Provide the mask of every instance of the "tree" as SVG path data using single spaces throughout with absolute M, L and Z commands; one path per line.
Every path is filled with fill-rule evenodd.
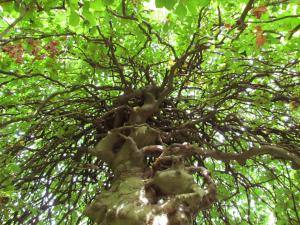
M 205 0 L 87 0 L 31 0 L 17 1 L 5 0 L 1 2 L 0 41 L 1 49 L 0 90 L 0 143 L 1 147 L 0 160 L 0 224 L 90 224 L 94 222 L 107 225 L 182 224 L 275 224 L 300 224 L 299 208 L 300 126 L 300 63 L 300 8 L 296 0 L 219 0 L 215 1 Z

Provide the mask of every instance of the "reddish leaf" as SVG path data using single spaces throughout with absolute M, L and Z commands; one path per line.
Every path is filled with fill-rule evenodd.
M 57 47 L 59 44 L 59 42 L 57 41 L 51 41 L 45 45 L 44 48 L 49 54 L 51 58 L 52 57 L 53 58 L 58 55 L 59 51 L 57 48 Z
M 23 62 L 23 58 L 24 50 L 22 45 L 19 41 L 19 43 L 13 44 L 8 44 L 3 47 L 3 51 L 7 53 L 9 56 L 9 57 L 14 59 L 16 63 L 21 63 Z
M 263 33 L 262 27 L 261 26 L 257 26 L 255 27 L 256 31 L 256 45 L 257 47 L 261 47 L 266 41 L 266 39 Z
M 257 47 L 261 47 L 266 41 L 266 40 L 265 36 L 261 33 L 259 33 L 258 35 L 257 33 L 256 40 L 256 45 Z
M 255 27 L 257 33 L 262 33 L 263 31 L 261 27 L 261 25 L 260 27 L 259 25 Z
M 260 6 L 256 8 L 255 7 L 252 11 L 252 14 L 258 19 L 260 19 L 262 14 L 266 12 L 267 11 L 267 7 L 265 6 Z
M 232 28 L 231 24 L 226 23 L 224 24 L 225 28 L 230 29 Z

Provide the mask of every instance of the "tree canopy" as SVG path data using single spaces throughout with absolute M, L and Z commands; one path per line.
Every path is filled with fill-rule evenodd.
M 299 174 L 300 162 L 300 13 L 299 0 L 73 0 L 0 0 L 0 154 L 0 224 L 86 224 L 91 222 L 82 212 L 96 194 L 109 188 L 113 175 L 109 167 L 102 161 L 89 154 L 89 149 L 96 145 L 112 129 L 117 127 L 116 114 L 126 118 L 130 112 L 143 104 L 142 91 L 154 87 L 159 89 L 159 109 L 145 121 L 150 126 L 160 131 L 163 145 L 188 143 L 195 148 L 202 149 L 198 156 L 191 159 L 193 164 L 200 164 L 210 170 L 217 188 L 217 199 L 210 209 L 201 211 L 197 217 L 198 224 L 276 224 L 300 224 L 300 178 Z

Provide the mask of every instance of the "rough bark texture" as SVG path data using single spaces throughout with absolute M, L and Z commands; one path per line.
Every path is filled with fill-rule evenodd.
M 101 192 L 87 208 L 85 212 L 87 216 L 97 223 L 104 225 L 142 225 L 146 224 L 157 225 L 188 225 L 192 223 L 199 210 L 210 207 L 215 199 L 216 189 L 214 184 L 208 172 L 205 168 L 195 167 L 189 164 L 187 160 L 193 155 L 189 145 L 185 144 L 174 144 L 170 146 L 164 146 L 160 138 L 160 132 L 152 128 L 146 123 L 148 118 L 152 116 L 158 110 L 159 104 L 157 100 L 157 92 L 153 91 L 155 89 L 148 89 L 136 92 L 143 100 L 142 106 L 135 107 L 131 112 L 127 121 L 118 121 L 119 125 L 108 133 L 90 152 L 106 163 L 110 167 L 114 174 L 114 179 L 109 190 L 105 192 Z M 201 186 L 195 182 L 194 173 L 202 174 L 204 185 Z M 125 96 L 121 96 L 120 101 L 128 101 Z M 149 159 L 154 160 L 149 164 Z

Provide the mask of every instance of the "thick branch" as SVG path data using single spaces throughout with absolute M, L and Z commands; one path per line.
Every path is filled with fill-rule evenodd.
M 280 157 L 280 158 L 292 161 L 295 166 L 295 168 L 300 168 L 300 159 L 296 154 L 292 153 L 285 149 L 277 146 L 268 145 L 264 145 L 260 147 L 254 147 L 250 149 L 251 150 L 239 154 L 237 153 L 227 153 L 219 152 L 215 151 L 205 150 L 201 148 L 195 148 L 191 146 L 190 150 L 192 150 L 194 154 L 196 154 L 207 157 L 211 157 L 218 160 L 226 161 L 235 160 L 241 164 L 244 164 L 247 160 L 256 156 L 268 154 L 274 157 Z

